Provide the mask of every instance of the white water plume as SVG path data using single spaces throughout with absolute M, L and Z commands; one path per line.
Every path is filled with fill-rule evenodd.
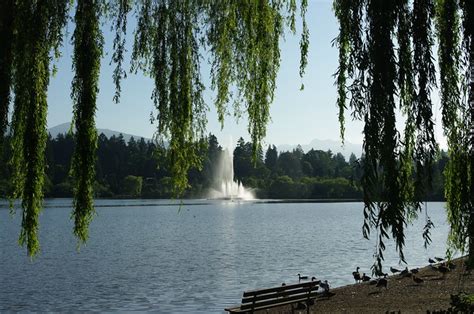
M 215 165 L 214 170 L 214 180 L 213 184 L 214 188 L 210 190 L 209 198 L 213 199 L 246 200 L 250 200 L 255 198 L 252 192 L 244 187 L 241 182 L 234 181 L 234 176 L 233 157 L 228 149 L 224 149 L 220 154 L 218 161 Z

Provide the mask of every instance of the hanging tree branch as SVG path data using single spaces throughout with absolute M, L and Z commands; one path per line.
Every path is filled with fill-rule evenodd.
M 467 82 L 466 86 L 467 98 L 467 108 L 464 122 L 466 123 L 465 127 L 467 138 L 466 140 L 468 157 L 466 162 L 468 169 L 467 183 L 469 196 L 466 197 L 467 201 L 466 212 L 469 212 L 467 235 L 469 239 L 468 245 L 469 251 L 469 256 L 468 265 L 471 269 L 474 268 L 474 2 L 465 0 L 461 0 L 460 2 L 462 10 L 463 22 L 463 42 L 462 44 L 464 56 L 467 66 L 467 73 L 466 78 Z
M 117 6 L 113 9 L 115 36 L 113 43 L 113 49 L 112 62 L 116 64 L 113 74 L 113 79 L 115 86 L 115 94 L 113 98 L 114 102 L 118 103 L 120 98 L 121 90 L 121 81 L 127 77 L 127 73 L 123 68 L 124 55 L 126 51 L 125 46 L 126 41 L 125 38 L 127 31 L 127 16 L 131 8 L 131 0 L 119 0 L 114 3 Z
M 433 115 L 432 110 L 433 105 L 430 97 L 432 88 L 436 83 L 435 70 L 431 53 L 432 45 L 433 47 L 432 21 L 434 17 L 434 6 L 432 0 L 415 0 L 413 6 L 413 32 L 414 54 L 414 75 L 417 81 L 417 90 L 413 102 L 413 111 L 416 129 L 416 139 L 414 160 L 416 165 L 415 198 L 419 200 L 426 194 L 425 189 L 430 187 L 431 181 L 432 164 L 437 150 L 437 145 L 434 136 L 434 124 L 432 120 Z
M 0 38 L 3 38 L 0 42 L 0 153 L 3 146 L 3 139 L 6 129 L 8 121 L 8 116 L 10 101 L 10 90 L 12 86 L 12 80 L 13 74 L 12 70 L 13 54 L 14 19 L 13 9 L 15 8 L 13 0 L 0 1 Z
M 46 139 L 47 88 L 49 83 L 50 69 L 50 55 L 51 49 L 57 51 L 62 39 L 61 32 L 66 20 L 69 1 L 65 0 L 49 1 L 44 0 L 34 2 L 22 1 L 17 3 L 13 10 L 15 14 L 14 27 L 16 34 L 15 42 L 13 88 L 15 96 L 12 123 L 12 158 L 14 198 L 20 198 L 23 210 L 22 221 L 22 227 L 19 239 L 21 245 L 26 245 L 29 256 L 34 256 L 39 250 L 38 232 L 39 224 L 38 220 L 40 211 L 42 207 L 44 176 L 44 155 Z
M 365 207 L 363 233 L 367 238 L 374 227 L 378 232 L 375 272 L 379 271 L 385 246 L 383 240 L 388 237 L 390 228 L 402 261 L 406 222 L 416 217 L 427 192 L 430 188 L 432 163 L 436 155 L 437 147 L 434 136 L 433 108 L 431 93 L 436 81 L 432 52 L 435 37 L 431 28 L 436 15 L 436 35 L 439 41 L 439 57 L 443 124 L 448 140 L 450 158 L 446 172 L 446 191 L 448 214 L 451 226 L 450 241 L 455 249 L 465 248 L 468 239 L 474 239 L 474 229 L 472 157 L 469 153 L 469 131 L 472 127 L 472 114 L 468 112 L 466 103 L 461 99 L 472 99 L 472 88 L 462 88 L 461 76 L 463 72 L 462 60 L 464 55 L 468 65 L 472 64 L 473 8 L 473 1 L 460 1 L 461 9 L 455 1 L 434 0 L 396 1 L 336 1 L 334 3 L 335 14 L 340 24 L 340 32 L 336 40 L 339 51 L 339 67 L 336 78 L 341 136 L 344 131 L 344 120 L 345 100 L 349 91 L 353 118 L 364 119 L 364 173 L 362 180 Z M 401 112 L 406 116 L 403 142 L 399 140 L 395 124 L 394 101 L 399 98 Z M 423 233 L 426 242 L 430 240 L 429 231 L 432 225 L 427 218 L 427 225 Z M 460 18 L 462 16 L 463 34 L 462 54 L 459 34 Z M 366 36 L 361 36 L 359 29 L 365 30 Z M 365 21 L 357 17 L 366 16 Z M 398 50 L 396 59 L 393 51 Z M 468 246 L 474 247 L 474 242 Z
M 44 175 L 44 154 L 46 135 L 47 86 L 49 81 L 51 53 L 58 58 L 62 39 L 62 30 L 67 22 L 69 5 L 76 7 L 75 23 L 73 67 L 75 72 L 71 95 L 74 103 L 75 149 L 71 172 L 74 182 L 73 216 L 75 221 L 74 232 L 81 244 L 88 238 L 88 226 L 94 214 L 92 197 L 95 172 L 94 166 L 97 137 L 94 119 L 98 89 L 98 79 L 103 42 L 99 22 L 102 12 L 109 10 L 116 33 L 113 46 L 112 62 L 116 64 L 113 79 L 116 89 L 114 101 L 119 101 L 122 80 L 127 75 L 123 69 L 128 14 L 134 6 L 138 15 L 131 61 L 131 72 L 142 71 L 154 80 L 155 86 L 152 96 L 155 105 L 158 136 L 169 141 L 168 157 L 172 165 L 173 184 L 176 196 L 181 196 L 188 186 L 187 177 L 189 169 L 202 166 L 198 153 L 205 133 L 207 107 L 202 98 L 204 87 L 201 80 L 201 53 L 209 48 L 213 66 L 211 71 L 212 87 L 217 89 L 216 107 L 222 124 L 227 111 L 226 106 L 233 101 L 235 114 L 247 111 L 255 159 L 260 148 L 269 118 L 269 108 L 274 96 L 275 83 L 280 61 L 280 42 L 286 26 L 295 31 L 294 23 L 297 10 L 296 0 L 248 0 L 244 1 L 184 0 L 142 0 L 138 1 L 124 0 L 109 2 L 98 0 L 80 0 L 74 5 L 68 0 L 11 1 L 5 0 L 0 3 L 0 129 L 3 137 L 6 125 L 11 89 L 14 96 L 11 127 L 12 139 L 13 198 L 22 199 L 23 217 L 20 244 L 27 244 L 28 254 L 35 255 L 38 251 L 38 214 L 42 206 Z M 306 70 L 309 41 L 309 30 L 306 22 L 307 0 L 300 0 L 300 13 L 302 24 L 300 75 Z M 236 98 L 230 93 L 237 89 Z
M 73 66 L 75 74 L 72 84 L 71 98 L 74 104 L 74 123 L 76 131 L 74 137 L 76 144 L 72 162 L 71 174 L 74 180 L 74 198 L 73 203 L 74 233 L 80 244 L 88 239 L 88 226 L 93 217 L 94 212 L 93 201 L 93 186 L 95 179 L 95 166 L 97 142 L 97 131 L 95 125 L 96 99 L 99 90 L 98 85 L 103 42 L 102 33 L 99 27 L 99 15 L 101 3 L 99 0 L 78 0 L 75 17 L 76 27 L 73 36 L 74 45 Z

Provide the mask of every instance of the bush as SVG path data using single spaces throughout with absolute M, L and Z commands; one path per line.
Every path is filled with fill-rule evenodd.
M 141 196 L 143 181 L 142 177 L 132 176 L 134 175 L 128 175 L 122 180 L 122 184 L 121 191 L 123 195 L 134 197 L 139 197 Z

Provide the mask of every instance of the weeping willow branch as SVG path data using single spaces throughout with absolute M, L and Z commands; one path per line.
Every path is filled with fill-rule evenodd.
M 338 115 L 340 126 L 340 135 L 342 142 L 344 142 L 345 122 L 344 113 L 346 109 L 346 88 L 350 43 L 350 30 L 352 25 L 350 17 L 350 5 L 348 1 L 335 0 L 333 8 L 336 16 L 339 22 L 339 34 L 336 40 L 336 44 L 339 50 L 339 66 L 336 74 L 335 72 L 337 89 L 338 91 L 337 106 L 339 110 Z
M 435 141 L 431 93 L 436 84 L 435 68 L 433 62 L 432 50 L 435 34 L 439 42 L 438 58 L 440 73 L 443 128 L 448 139 L 449 160 L 445 173 L 445 185 L 449 220 L 451 225 L 450 246 L 464 251 L 468 244 L 472 261 L 474 242 L 473 178 L 474 174 L 473 142 L 474 100 L 472 83 L 461 80 L 461 77 L 471 77 L 463 73 L 468 67 L 472 73 L 474 24 L 474 2 L 465 0 L 457 1 L 440 0 L 390 1 L 363 0 L 355 1 L 342 1 L 334 0 L 334 10 L 340 25 L 340 32 L 335 41 L 339 51 L 339 66 L 336 76 L 341 137 L 343 136 L 347 93 L 350 93 L 350 105 L 353 117 L 364 121 L 364 174 L 362 178 L 365 204 L 363 234 L 368 238 L 372 229 L 377 229 L 377 250 L 375 257 L 374 272 L 378 274 L 383 260 L 384 240 L 393 236 L 402 261 L 406 222 L 416 218 L 421 207 L 420 203 L 430 188 L 432 163 L 437 153 L 437 145 Z M 395 99 L 399 100 L 400 109 L 406 118 L 403 140 L 400 140 L 395 124 Z M 426 244 L 430 239 L 429 230 L 433 225 L 428 218 L 423 234 Z M 436 34 L 431 30 L 434 19 L 436 23 Z M 461 30 L 463 34 L 462 43 L 460 36 Z
M 415 190 L 415 197 L 420 200 L 425 194 L 425 187 L 430 188 L 431 184 L 431 171 L 432 165 L 437 149 L 437 145 L 434 136 L 434 124 L 432 120 L 433 115 L 432 110 L 433 105 L 430 96 L 432 88 L 436 83 L 435 70 L 431 53 L 432 45 L 433 47 L 432 21 L 434 17 L 434 8 L 432 0 L 414 0 L 413 17 L 414 15 L 413 26 L 414 58 L 414 72 L 418 87 L 414 100 L 414 104 L 413 111 L 417 133 L 416 135 L 415 156 L 416 171 Z
M 460 123 L 458 114 L 461 109 L 460 88 L 460 80 L 459 76 L 460 64 L 459 29 L 459 19 L 456 4 L 451 1 L 439 1 L 437 4 L 437 30 L 440 41 L 439 50 L 441 87 L 443 118 L 443 124 L 449 147 L 449 160 L 445 171 L 446 179 L 446 192 L 448 211 L 448 218 L 452 225 L 457 223 L 461 217 L 458 211 L 461 207 L 462 197 L 458 188 L 461 178 L 459 171 L 463 171 L 465 165 L 462 159 L 462 144 L 459 137 L 461 133 L 459 129 Z M 452 234 L 459 234 L 459 230 L 455 226 L 451 228 Z M 458 244 L 460 239 L 456 240 L 451 234 L 451 241 Z
M 303 77 L 308 63 L 307 58 L 309 47 L 309 29 L 306 20 L 306 16 L 308 3 L 307 0 L 302 0 L 301 2 L 301 6 L 300 13 L 302 21 L 302 33 L 300 41 L 300 68 L 299 73 L 301 78 Z
M 74 136 L 76 144 L 73 156 L 71 170 L 74 181 L 74 198 L 73 203 L 74 233 L 80 243 L 86 242 L 88 235 L 88 226 L 94 215 L 93 196 L 93 185 L 95 178 L 95 166 L 97 142 L 97 131 L 95 125 L 95 116 L 100 68 L 100 59 L 102 55 L 103 38 L 99 26 L 99 13 L 100 1 L 94 0 L 78 0 L 75 17 L 76 27 L 73 36 L 74 48 L 73 67 L 75 74 L 72 84 L 71 98 L 74 104 L 74 121 L 76 132 Z
M 241 103 L 245 104 L 249 120 L 248 129 L 252 139 L 254 155 L 255 159 L 266 132 L 266 126 L 269 120 L 269 108 L 274 96 L 275 82 L 280 63 L 280 51 L 279 44 L 285 24 L 283 1 L 252 0 L 243 2 L 227 1 L 210 2 L 208 8 L 208 23 L 207 41 L 213 57 L 211 72 L 212 87 L 217 89 L 216 105 L 221 126 L 227 113 L 226 105 L 235 97 L 230 91 L 234 85 L 237 91 L 234 101 L 234 113 L 238 118 L 241 114 Z M 300 75 L 303 75 L 307 63 L 306 58 L 309 40 L 309 33 L 305 19 L 307 2 L 301 1 L 301 13 L 303 24 L 302 37 L 300 43 L 301 58 L 300 65 Z M 291 30 L 295 31 L 295 21 L 296 1 L 290 1 L 287 8 L 289 15 L 289 26 Z
M 13 43 L 14 29 L 14 18 L 15 14 L 13 14 L 14 6 L 14 0 L 6 0 L 0 2 L 0 38 L 3 38 L 0 42 L 0 153 L 3 146 L 3 138 L 5 133 L 8 120 L 8 116 L 10 101 L 10 91 L 12 84 Z
M 398 21 L 397 38 L 399 46 L 398 53 L 398 78 L 400 109 L 406 117 L 404 133 L 403 146 L 400 158 L 400 168 L 401 172 L 400 179 L 400 183 L 403 190 L 402 194 L 404 198 L 409 204 L 407 215 L 407 220 L 410 221 L 417 217 L 417 213 L 420 209 L 419 198 L 415 196 L 415 187 L 412 179 L 415 169 L 413 162 L 415 159 L 415 132 L 416 134 L 415 117 L 415 82 L 412 57 L 412 24 L 411 13 L 408 1 L 400 1 L 398 11 Z
M 103 12 L 110 13 L 115 31 L 112 60 L 116 65 L 113 75 L 116 90 L 114 101 L 119 102 L 122 79 L 127 76 L 123 67 L 128 14 L 135 6 L 137 18 L 131 64 L 131 72 L 142 71 L 154 80 L 155 86 L 152 96 L 155 105 L 158 137 L 169 141 L 169 158 L 176 196 L 182 195 L 188 186 L 187 175 L 190 168 L 202 166 L 197 154 L 204 142 L 207 107 L 202 98 L 204 87 L 201 80 L 201 53 L 209 48 L 213 66 L 211 71 L 212 87 L 217 89 L 216 103 L 221 124 L 227 112 L 227 105 L 233 101 L 236 116 L 248 111 L 249 123 L 248 128 L 252 138 L 255 159 L 260 148 L 269 118 L 269 108 L 274 96 L 275 82 L 280 63 L 280 42 L 286 26 L 295 33 L 296 0 L 248 0 L 244 1 L 184 0 L 123 0 L 108 2 L 101 0 L 78 0 L 76 4 L 73 66 L 75 74 L 72 84 L 76 148 L 74 154 L 71 171 L 74 181 L 74 233 L 82 244 L 88 237 L 88 226 L 94 214 L 92 198 L 94 178 L 94 166 L 97 137 L 94 120 L 100 63 L 103 45 L 99 19 Z M 6 0 L 0 3 L 0 129 L 2 137 L 6 128 L 11 89 L 14 95 L 14 110 L 12 118 L 12 162 L 14 191 L 12 198 L 22 199 L 23 218 L 20 242 L 27 245 L 29 255 L 38 253 L 38 214 L 41 208 L 44 176 L 44 148 L 46 136 L 46 95 L 50 72 L 50 58 L 59 56 L 59 49 L 62 43 L 62 30 L 68 19 L 68 8 L 74 2 L 67 0 L 20 1 Z M 306 20 L 308 0 L 300 0 L 302 31 L 300 43 L 301 57 L 299 71 L 301 77 L 305 73 L 309 44 L 309 30 Z
M 252 0 L 239 2 L 233 1 L 154 1 L 145 0 L 138 4 L 138 27 L 136 31 L 132 56 L 132 71 L 142 70 L 153 78 L 155 85 L 152 97 L 155 104 L 158 136 L 167 139 L 170 144 L 169 156 L 172 166 L 172 173 L 176 196 L 181 195 L 188 186 L 187 173 L 191 167 L 201 167 L 201 162 L 197 155 L 207 121 L 205 115 L 207 108 L 202 98 L 203 86 L 200 75 L 201 49 L 208 48 L 211 55 L 211 87 L 217 90 L 215 103 L 221 127 L 228 112 L 227 105 L 233 101 L 235 116 L 240 117 L 243 106 L 248 114 L 248 129 L 252 139 L 255 159 L 266 131 L 266 126 L 269 120 L 269 108 L 274 96 L 276 75 L 280 65 L 280 52 L 279 43 L 287 19 L 290 27 L 294 30 L 295 1 L 282 1 Z M 303 75 L 307 63 L 306 59 L 309 41 L 309 31 L 305 20 L 307 1 L 303 0 L 300 6 L 302 26 L 300 74 Z
M 468 267 L 472 269 L 474 268 L 474 4 L 472 1 L 460 0 L 463 16 L 463 42 L 462 46 L 467 66 L 466 85 L 467 101 L 466 116 L 464 121 L 465 123 L 467 151 L 467 162 L 466 160 L 468 177 L 467 182 L 469 188 L 467 190 L 468 196 L 464 197 L 468 200 L 465 210 L 469 212 L 468 225 L 466 232 L 469 239 L 468 245 L 469 253 Z
M 121 81 L 127 77 L 127 72 L 123 69 L 124 53 L 126 52 L 125 45 L 126 41 L 125 38 L 127 30 L 127 16 L 131 8 L 131 0 L 120 0 L 115 3 L 117 7 L 113 9 L 114 11 L 114 17 L 115 21 L 114 25 L 115 31 L 115 37 L 113 43 L 113 49 L 112 62 L 116 64 L 113 74 L 113 79 L 115 86 L 115 94 L 113 98 L 114 102 L 118 103 L 120 98 L 121 90 Z
M 363 43 L 364 31 L 363 14 L 366 4 L 366 0 L 344 1 L 335 0 L 333 7 L 335 14 L 339 21 L 340 29 L 339 35 L 334 42 L 339 49 L 339 68 L 335 74 L 336 78 L 336 84 L 338 91 L 337 106 L 339 110 L 338 116 L 340 127 L 340 138 L 344 144 L 345 122 L 344 113 L 347 108 L 346 104 L 347 92 L 351 93 L 350 102 L 350 106 L 353 110 L 352 114 L 354 118 L 361 120 L 363 119 L 366 106 L 364 95 L 366 91 L 365 77 L 368 65 L 368 58 L 366 48 Z M 348 78 L 350 84 L 348 87 Z
M 201 7 L 196 1 L 160 1 L 156 3 L 145 2 L 140 11 L 139 24 L 136 34 L 133 55 L 135 67 L 139 67 L 150 73 L 155 82 L 155 86 L 152 97 L 157 111 L 158 135 L 169 138 L 169 157 L 172 166 L 173 184 L 176 197 L 181 195 L 188 186 L 187 173 L 191 167 L 200 167 L 200 161 L 198 155 L 198 140 L 203 137 L 206 123 L 205 113 L 207 108 L 202 99 L 203 86 L 200 75 L 200 56 L 198 35 L 199 15 Z
M 15 13 L 14 27 L 16 34 L 15 42 L 13 88 L 15 96 L 12 123 L 12 160 L 14 193 L 12 198 L 20 198 L 23 210 L 22 221 L 19 243 L 27 246 L 27 251 L 30 256 L 36 255 L 39 250 L 38 232 L 39 224 L 38 217 L 42 206 L 44 175 L 44 155 L 46 140 L 47 89 L 49 82 L 50 68 L 50 51 L 58 48 L 61 42 L 61 31 L 66 21 L 67 12 L 69 1 L 44 1 L 33 2 L 17 2 L 13 9 Z
M 362 179 L 364 194 L 364 216 L 363 235 L 368 238 L 372 229 L 377 229 L 377 248 L 374 272 L 378 274 L 381 270 L 386 239 L 393 238 L 401 260 L 405 260 L 403 249 L 405 242 L 405 228 L 407 221 L 414 219 L 421 208 L 420 204 L 429 186 L 430 180 L 429 174 L 431 165 L 437 151 L 437 147 L 434 137 L 430 92 L 435 83 L 435 75 L 431 52 L 433 41 L 431 26 L 434 14 L 433 4 L 431 0 L 399 1 L 335 1 L 334 3 L 335 14 L 340 24 L 340 32 L 335 41 L 339 49 L 339 67 L 336 73 L 336 83 L 338 90 L 339 119 L 341 126 L 341 137 L 343 137 L 347 93 L 350 93 L 350 105 L 353 117 L 364 121 L 364 173 Z M 406 117 L 404 136 L 402 141 L 395 124 L 396 100 L 398 98 L 400 110 Z M 414 174 L 417 179 L 413 181 Z

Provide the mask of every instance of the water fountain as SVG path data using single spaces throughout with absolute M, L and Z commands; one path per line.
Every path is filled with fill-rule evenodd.
M 220 153 L 219 159 L 214 168 L 214 180 L 213 184 L 214 188 L 210 190 L 209 198 L 214 199 L 237 200 L 250 200 L 255 198 L 252 192 L 244 187 L 241 182 L 234 181 L 234 176 L 233 157 L 227 148 Z

